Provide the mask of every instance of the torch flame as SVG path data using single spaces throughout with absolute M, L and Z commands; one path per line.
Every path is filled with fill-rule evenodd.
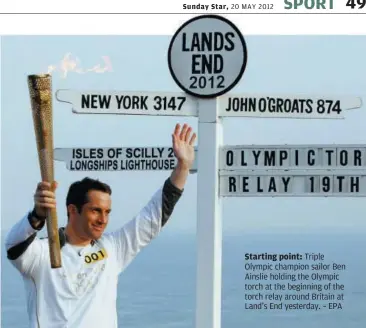
M 84 69 L 80 67 L 80 61 L 78 57 L 72 58 L 72 54 L 69 52 L 64 55 L 64 56 L 59 65 L 49 65 L 48 68 L 47 73 L 50 74 L 55 71 L 61 71 L 61 78 L 66 78 L 69 72 L 74 72 L 80 74 L 84 74 L 90 72 L 100 73 L 111 72 L 113 71 L 111 62 L 108 56 L 102 56 L 105 66 L 103 67 L 99 64 L 95 65 L 91 68 Z

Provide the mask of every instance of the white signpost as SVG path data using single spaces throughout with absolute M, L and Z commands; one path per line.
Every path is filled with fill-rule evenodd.
M 311 196 L 366 197 L 366 145 L 360 145 L 239 145 L 222 147 L 222 117 L 251 117 L 321 119 L 344 119 L 347 110 L 362 107 L 361 98 L 345 96 L 340 97 L 312 95 L 273 95 L 227 94 L 241 79 L 247 65 L 247 49 L 243 36 L 234 24 L 221 16 L 211 15 L 202 15 L 189 20 L 180 27 L 172 38 L 168 51 L 168 66 L 173 79 L 184 92 L 165 92 L 123 91 L 119 92 L 58 90 L 56 96 L 59 101 L 71 103 L 73 112 L 79 114 L 165 115 L 170 116 L 198 116 L 198 144 L 193 172 L 197 172 L 197 255 L 196 328 L 221 328 L 221 287 L 222 239 L 221 202 L 222 197 L 267 196 Z M 113 147 L 107 148 L 67 148 L 55 150 L 55 159 L 67 162 L 67 169 L 104 170 L 118 170 L 173 169 L 170 147 Z
M 199 104 L 198 123 L 198 147 L 200 151 L 198 155 L 197 200 L 197 263 L 196 298 L 196 328 L 219 328 L 221 324 L 221 294 L 222 234 L 221 207 L 219 193 L 219 150 L 222 145 L 222 126 L 218 104 L 215 98 L 228 92 L 239 82 L 245 70 L 247 62 L 247 49 L 243 36 L 236 26 L 228 20 L 214 15 L 204 15 L 193 18 L 180 27 L 172 38 L 168 52 L 168 62 L 171 75 L 179 87 L 187 93 L 200 98 L 211 98 L 207 100 L 201 99 Z

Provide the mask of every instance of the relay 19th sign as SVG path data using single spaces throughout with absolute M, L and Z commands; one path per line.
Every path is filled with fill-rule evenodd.
M 256 170 L 251 171 L 247 170 L 236 170 L 232 171 L 224 171 L 220 172 L 220 196 L 225 197 L 290 197 L 298 196 L 303 197 L 366 197 L 366 176 L 365 171 L 360 170 L 352 172 L 350 171 L 308 170 L 301 171 L 289 170 L 274 171 Z
M 170 43 L 168 51 L 168 64 L 170 72 L 174 80 L 180 88 L 190 95 L 203 98 L 213 98 L 224 94 L 231 90 L 240 80 L 245 70 L 247 61 L 247 50 L 245 41 L 239 29 L 230 21 L 220 16 L 212 15 L 203 15 L 189 20 L 177 30 Z

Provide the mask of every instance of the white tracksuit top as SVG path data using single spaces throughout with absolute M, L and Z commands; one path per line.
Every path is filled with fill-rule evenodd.
M 13 226 L 9 232 L 5 242 L 9 260 L 19 271 L 24 279 L 30 328 L 118 328 L 116 305 L 118 276 L 130 263 L 136 256 L 159 232 L 170 216 L 176 203 L 182 194 L 182 190 L 177 189 L 167 178 L 163 187 L 158 190 L 142 210 L 130 221 L 117 231 L 106 233 L 98 240 L 94 241 L 79 252 L 65 241 L 64 228 L 59 229 L 60 236 L 62 267 L 57 269 L 51 269 L 49 255 L 48 238 L 42 239 L 37 237 L 38 230 L 33 229 L 29 222 L 29 213 Z

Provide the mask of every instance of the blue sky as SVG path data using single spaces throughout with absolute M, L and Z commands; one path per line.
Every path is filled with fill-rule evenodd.
M 2 230 L 6 230 L 33 205 L 33 194 L 40 175 L 26 80 L 28 74 L 47 72 L 48 65 L 58 65 L 66 53 L 72 53 L 72 58 L 79 57 L 81 67 L 91 68 L 98 64 L 104 67 L 103 55 L 109 58 L 112 70 L 101 74 L 90 72 L 86 74 L 69 73 L 65 78 L 57 71 L 53 71 L 53 89 L 149 91 L 180 91 L 169 74 L 166 55 L 170 40 L 170 36 L 108 36 L 22 37 L 2 37 L 2 78 L 1 82 L 2 100 Z M 352 95 L 366 99 L 366 64 L 364 57 L 366 50 L 366 37 L 358 36 L 256 36 L 245 36 L 249 55 L 247 68 L 241 81 L 231 92 L 262 93 Z M 312 198 L 304 199 L 290 198 L 232 198 L 223 200 L 223 226 L 225 233 L 257 232 L 324 232 L 333 230 L 358 232 L 366 229 L 364 218 L 366 206 L 364 200 L 355 198 L 341 199 Z M 191 117 L 116 116 L 80 115 L 73 114 L 69 105 L 54 100 L 54 137 L 55 147 L 87 147 L 170 146 L 171 136 L 175 123 L 190 123 L 197 132 L 197 118 Z M 224 120 L 224 143 L 228 145 L 249 144 L 283 144 L 366 143 L 365 123 L 366 113 L 365 107 L 348 112 L 345 120 L 317 120 L 228 118 Z M 75 180 L 86 176 L 96 177 L 110 184 L 113 190 L 113 212 L 108 230 L 117 228 L 135 215 L 170 173 L 166 171 L 126 172 L 69 172 L 63 162 L 55 162 L 55 172 L 59 187 L 57 191 L 59 225 L 66 223 L 64 201 L 69 185 Z M 190 175 L 184 196 L 178 204 L 168 228 L 170 232 L 194 232 L 196 224 L 197 185 L 196 175 Z

